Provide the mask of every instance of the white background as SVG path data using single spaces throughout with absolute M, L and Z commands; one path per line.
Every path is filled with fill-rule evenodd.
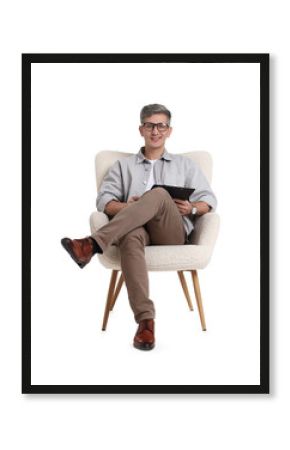
M 164 447 L 190 448 L 194 445 L 206 448 L 242 449 L 260 446 L 267 450 L 274 447 L 279 436 L 285 446 L 289 445 L 288 426 L 289 378 L 288 346 L 289 338 L 289 292 L 287 258 L 289 246 L 289 219 L 287 214 L 289 125 L 289 36 L 286 2 L 232 2 L 228 1 L 199 3 L 182 1 L 178 3 L 148 1 L 146 5 L 128 1 L 103 3 L 89 2 L 12 2 L 6 7 L 1 6 L 1 156 L 5 158 L 1 164 L 2 234 L 3 249 L 1 263 L 2 282 L 1 303 L 1 399 L 2 423 L 1 444 L 3 448 L 48 449 L 111 448 L 117 445 L 133 448 Z M 272 301 L 271 310 L 272 335 L 271 340 L 271 396 L 214 395 L 182 396 L 132 396 L 54 395 L 24 396 L 20 394 L 21 338 L 20 298 L 21 292 L 20 222 L 21 134 L 21 52 L 129 52 L 271 52 L 271 148 L 272 202 L 271 221 L 272 229 L 271 262 L 272 271 L 271 292 Z M 245 207 L 252 208 L 251 200 L 245 200 Z M 207 316 L 212 310 L 212 304 L 207 306 Z M 114 332 L 113 320 L 108 331 Z
M 32 69 L 32 384 L 234 384 L 260 384 L 260 344 L 259 195 L 260 72 L 258 64 L 33 64 Z M 200 276 L 208 332 L 202 334 L 197 312 L 190 315 L 176 273 L 150 274 L 150 292 L 156 306 L 157 349 L 148 356 L 132 349 L 132 340 L 136 328 L 124 288 L 104 337 L 100 329 L 110 273 L 101 267 L 96 259 L 82 272 L 59 245 L 62 236 L 84 237 L 89 234 L 88 217 L 95 208 L 94 156 L 97 150 L 108 149 L 136 152 L 143 141 L 138 130 L 140 108 L 154 100 L 167 105 L 173 111 L 173 132 L 166 144 L 167 149 L 175 153 L 191 150 L 209 150 L 214 160 L 214 189 L 219 201 L 218 211 L 221 217 L 221 230 L 212 263 Z M 243 210 L 244 198 L 251 200 L 255 209 L 248 215 Z M 46 250 L 39 244 L 45 235 Z

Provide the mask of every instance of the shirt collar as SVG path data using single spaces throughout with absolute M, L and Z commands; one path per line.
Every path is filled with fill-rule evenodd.
M 144 162 L 145 161 L 145 157 L 143 152 L 145 148 L 146 147 L 141 147 L 137 155 L 137 162 L 140 163 Z M 160 159 L 165 159 L 163 160 L 171 161 L 172 159 L 171 155 L 168 153 L 166 149 L 164 149 L 164 151 Z

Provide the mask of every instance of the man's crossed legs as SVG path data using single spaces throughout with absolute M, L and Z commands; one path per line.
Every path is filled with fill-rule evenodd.
M 145 246 L 152 245 L 181 245 L 185 243 L 186 236 L 181 214 L 180 214 L 176 205 L 168 193 L 163 188 L 157 188 L 146 192 L 138 201 L 130 204 L 113 217 L 111 221 L 87 238 L 71 240 L 67 238 L 62 239 L 62 244 L 74 260 L 80 267 L 84 267 L 95 253 L 103 253 L 111 245 L 116 245 L 120 248 L 121 262 L 121 267 L 128 293 L 129 300 L 136 322 L 140 325 L 134 338 L 134 346 L 139 349 L 148 350 L 154 348 L 154 325 L 155 311 L 153 302 L 149 298 L 149 290 L 148 273 L 145 258 Z

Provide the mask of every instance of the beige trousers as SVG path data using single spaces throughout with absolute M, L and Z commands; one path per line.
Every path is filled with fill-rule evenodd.
M 96 232 L 92 236 L 104 252 L 109 245 L 118 245 L 120 250 L 121 260 L 121 267 L 127 288 L 130 305 L 133 311 L 136 322 L 139 323 L 141 320 L 155 318 L 155 310 L 153 302 L 149 297 L 149 289 L 148 272 L 146 266 L 144 247 L 150 245 L 181 245 L 185 243 L 186 239 L 186 235 L 181 215 L 176 205 L 168 193 L 163 188 L 156 188 L 156 189 L 148 191 L 136 202 L 130 204 L 115 215 L 111 221 Z

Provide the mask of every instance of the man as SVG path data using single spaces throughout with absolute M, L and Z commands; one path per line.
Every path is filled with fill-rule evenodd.
M 153 104 L 142 107 L 140 116 L 141 122 L 139 130 L 145 144 L 136 155 L 121 159 L 114 164 L 105 177 L 97 197 L 97 209 L 107 214 L 112 220 L 91 236 L 81 239 L 62 238 L 62 244 L 76 263 L 82 268 L 89 262 L 94 254 L 105 252 L 109 245 L 119 245 L 121 259 L 121 267 L 128 293 L 129 300 L 138 328 L 132 345 L 138 349 L 147 350 L 153 349 L 155 343 L 154 330 L 155 311 L 153 302 L 149 297 L 148 275 L 146 265 L 144 247 L 150 245 L 181 245 L 187 243 L 193 228 L 194 215 L 202 215 L 216 207 L 216 199 L 206 179 L 198 167 L 191 159 L 178 155 L 169 154 L 164 146 L 172 131 L 170 111 L 163 105 Z M 172 199 L 166 190 L 162 188 L 150 189 L 154 184 L 171 185 L 196 188 L 188 201 Z

